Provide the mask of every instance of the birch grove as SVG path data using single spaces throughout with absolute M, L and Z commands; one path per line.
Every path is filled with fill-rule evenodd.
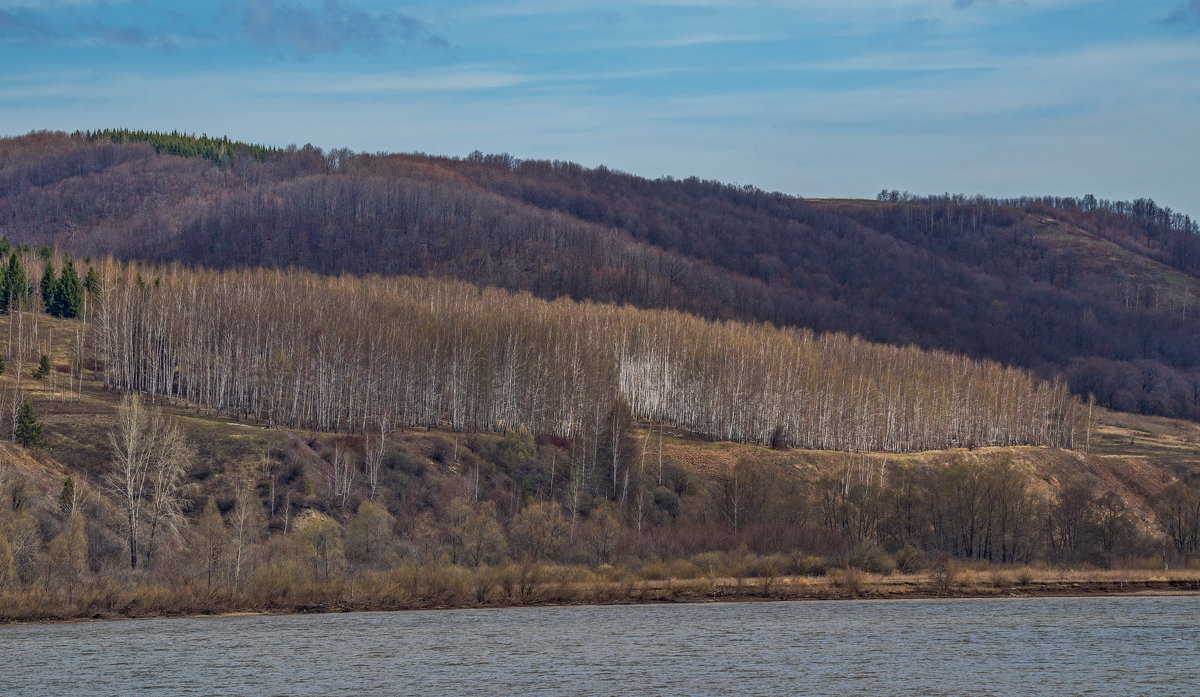
M 107 387 L 267 425 L 335 432 L 384 433 L 395 427 L 426 426 L 473 432 L 517 428 L 569 438 L 595 438 L 620 403 L 636 418 L 665 422 L 710 438 L 800 448 L 902 452 L 954 447 L 1026 445 L 1072 447 L 1084 410 L 1063 383 L 1041 381 L 1023 370 L 940 352 L 875 344 L 848 336 L 733 322 L 711 322 L 687 314 L 560 300 L 554 301 L 442 279 L 319 276 L 296 270 L 203 271 L 177 266 L 147 270 L 109 260 L 101 264 L 92 335 Z

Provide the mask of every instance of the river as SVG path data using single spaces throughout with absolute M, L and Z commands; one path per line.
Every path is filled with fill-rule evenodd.
M 1200 696 L 1200 596 L 1078 598 L 783 602 L 501 609 L 151 620 L 0 627 L 0 696 L 235 695 L 326 696 L 457 695 L 907 695 L 927 697 L 973 695 L 1115 695 Z

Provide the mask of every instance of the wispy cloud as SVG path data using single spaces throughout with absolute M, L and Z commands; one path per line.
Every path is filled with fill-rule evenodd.
M 776 41 L 786 38 L 780 35 L 758 34 L 710 34 L 675 36 L 670 36 L 640 41 L 631 41 L 624 45 L 652 48 L 680 48 L 716 44 L 741 43 L 754 43 L 770 41 Z
M 1187 23 L 1200 21 L 1200 0 L 1189 0 L 1172 9 L 1162 20 L 1163 24 L 1174 25 L 1182 25 Z
M 0 40 L 9 43 L 18 40 L 22 43 L 26 43 L 43 40 L 50 32 L 49 27 L 35 16 L 30 13 L 19 10 L 10 10 L 0 9 Z
M 448 45 L 446 39 L 431 32 L 421 20 L 411 15 L 396 11 L 371 12 L 355 8 L 337 0 L 326 0 L 318 5 L 272 0 L 247 0 L 241 13 L 242 27 L 247 38 L 260 47 L 280 50 L 304 58 L 350 50 L 373 52 L 385 44 L 399 42 L 444 47 Z
M 281 92 L 295 94 L 343 94 L 347 95 L 360 94 L 383 95 L 400 92 L 431 92 L 498 89 L 515 86 L 529 82 L 530 78 L 517 74 L 483 68 L 467 67 L 456 69 L 425 71 L 407 75 L 382 74 L 348 77 L 343 74 L 312 74 L 297 80 L 295 75 L 287 76 L 286 81 L 287 85 Z
M 211 40 L 210 36 L 200 33 L 157 33 L 137 25 L 99 21 L 81 20 L 63 21 L 45 14 L 33 5 L 0 10 L 0 44 L 20 46 L 45 47 L 108 46 L 141 48 L 173 48 L 188 44 Z M 44 3 L 48 8 L 51 3 Z

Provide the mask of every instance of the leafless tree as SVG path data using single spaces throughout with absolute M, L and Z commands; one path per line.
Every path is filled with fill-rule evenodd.
M 144 562 L 151 563 L 158 540 L 164 535 L 177 536 L 182 512 L 181 486 L 192 453 L 178 426 L 159 410 L 147 408 L 139 395 L 130 394 L 123 397 L 117 409 L 117 424 L 109 435 L 114 467 L 106 479 L 109 489 L 121 504 L 125 514 L 127 540 L 131 568 L 138 568 L 143 536 L 148 536 Z

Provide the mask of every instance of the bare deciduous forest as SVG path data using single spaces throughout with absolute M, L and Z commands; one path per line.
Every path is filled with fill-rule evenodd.
M 464 432 L 524 428 L 534 433 L 588 440 L 592 467 L 606 423 L 632 418 L 664 421 L 707 438 L 789 447 L 852 451 L 918 451 L 959 446 L 1028 445 L 1071 447 L 1080 428 L 1081 407 L 1062 385 L 1045 383 L 1019 370 L 940 353 L 872 344 L 846 336 L 728 322 L 716 324 L 674 311 L 649 311 L 566 301 L 551 302 L 451 281 L 398 278 L 326 278 L 298 271 L 198 272 L 172 266 L 144 279 L 134 267 L 105 263 L 99 275 L 103 299 L 93 317 L 106 384 L 282 426 L 358 433 L 401 426 L 443 427 Z M 609 486 L 620 489 L 619 472 Z

